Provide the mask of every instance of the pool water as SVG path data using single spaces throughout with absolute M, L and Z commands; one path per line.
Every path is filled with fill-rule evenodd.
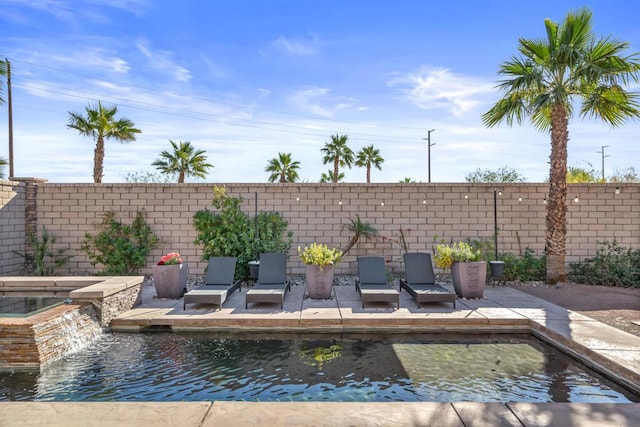
M 451 339 L 438 335 L 342 336 L 336 339 L 329 335 L 253 337 L 224 337 L 201 333 L 148 333 L 142 334 L 108 333 L 91 348 L 50 364 L 41 372 L 0 372 L 0 400 L 21 401 L 191 401 L 233 400 L 254 401 L 355 401 L 359 402 L 420 401 L 450 402 L 456 401 L 499 402 L 601 402 L 618 403 L 639 401 L 637 396 L 592 372 L 564 354 L 529 336 L 474 336 Z

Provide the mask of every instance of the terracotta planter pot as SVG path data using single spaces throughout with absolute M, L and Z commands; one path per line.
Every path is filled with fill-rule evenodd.
M 177 299 L 181 298 L 186 290 L 188 273 L 188 264 L 185 262 L 181 264 L 171 265 L 155 265 L 153 268 L 154 283 L 158 299 L 159 298 Z
M 456 293 L 458 297 L 467 298 L 482 298 L 486 282 L 487 274 L 487 264 L 483 261 L 478 262 L 456 262 L 451 266 L 453 285 Z
M 333 282 L 334 270 L 334 265 L 324 266 L 321 272 L 319 265 L 306 265 L 306 283 L 310 299 L 327 299 L 331 298 Z

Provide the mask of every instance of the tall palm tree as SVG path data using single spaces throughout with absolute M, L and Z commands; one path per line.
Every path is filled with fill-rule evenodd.
M 380 155 L 379 149 L 375 149 L 373 145 L 369 145 L 362 148 L 357 154 L 355 164 L 357 166 L 366 168 L 366 182 L 369 183 L 371 182 L 370 177 L 371 167 L 373 166 L 380 170 L 381 170 L 381 164 L 385 161 Z
M 93 177 L 95 183 L 101 183 L 103 175 L 103 167 L 105 151 L 104 143 L 105 139 L 111 139 L 121 142 L 128 142 L 136 140 L 136 134 L 142 132 L 134 127 L 134 123 L 126 118 L 116 119 L 115 117 L 118 111 L 117 106 L 104 107 L 99 101 L 97 105 L 89 105 L 85 108 L 87 116 L 85 117 L 78 113 L 70 112 L 68 127 L 77 130 L 81 135 L 93 137 L 96 141 L 96 147 L 94 151 L 94 166 Z
M 278 152 L 278 158 L 274 158 L 268 161 L 268 165 L 265 169 L 266 172 L 271 172 L 268 181 L 272 183 L 278 181 L 281 183 L 292 182 L 296 182 L 299 178 L 297 170 L 300 168 L 300 162 L 291 160 L 291 153 L 282 153 Z
M 337 177 L 334 176 L 334 171 L 330 170 L 329 169 L 326 173 L 322 173 L 320 180 L 320 183 L 336 183 L 341 181 L 344 179 L 345 175 L 344 173 L 339 173 Z
M 551 284 L 566 280 L 565 257 L 566 253 L 567 165 L 568 125 L 574 106 L 579 106 L 580 117 L 597 117 L 614 127 L 622 124 L 626 118 L 640 116 L 637 94 L 626 91 L 631 79 L 637 83 L 640 66 L 636 54 L 628 55 L 624 52 L 630 45 L 609 37 L 599 38 L 592 31 L 591 12 L 587 7 L 568 13 L 561 24 L 545 19 L 546 38 L 529 40 L 520 38 L 519 43 L 520 57 L 514 57 L 500 66 L 499 73 L 507 77 L 498 86 L 504 95 L 482 118 L 485 125 L 492 127 L 502 122 L 512 125 L 514 120 L 520 124 L 527 116 L 535 127 L 542 131 L 550 133 L 551 144 L 549 186 L 546 221 L 546 244 L 547 264 L 546 281 Z
M 323 160 L 323 164 L 325 164 L 333 162 L 333 175 L 332 173 L 333 183 L 337 183 L 340 176 L 339 167 L 346 167 L 350 168 L 354 160 L 354 153 L 347 145 L 348 139 L 348 135 L 340 135 L 336 134 L 331 136 L 331 142 L 325 144 L 321 151 L 324 155 Z
M 180 141 L 176 142 L 169 140 L 174 152 L 162 151 L 159 158 L 152 163 L 161 173 L 168 175 L 178 175 L 178 183 L 184 183 L 185 176 L 193 176 L 201 178 L 205 178 L 209 169 L 214 166 L 206 162 L 207 158 L 204 150 L 197 150 L 191 145 L 190 141 Z

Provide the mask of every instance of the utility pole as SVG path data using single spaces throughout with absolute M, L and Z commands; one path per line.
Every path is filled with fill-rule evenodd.
M 12 103 L 11 80 L 11 71 L 9 59 L 5 58 L 5 60 L 7 67 L 7 94 L 8 116 L 8 127 L 9 161 L 9 177 L 10 179 L 14 177 L 14 170 L 13 147 L 13 135 L 12 112 Z
M 427 141 L 428 151 L 428 183 L 431 183 L 431 159 L 430 152 L 431 146 L 435 145 L 435 143 L 432 144 L 430 138 L 431 133 L 436 129 L 432 129 L 427 131 L 428 135 L 427 138 L 422 139 Z
M 602 174 L 602 182 L 605 182 L 605 167 L 604 165 L 605 161 L 605 157 L 608 157 L 610 156 L 608 155 L 605 156 L 605 148 L 610 146 L 608 145 L 604 145 L 606 146 L 601 146 L 602 150 L 597 152 L 602 154 L 602 170 L 601 168 Z

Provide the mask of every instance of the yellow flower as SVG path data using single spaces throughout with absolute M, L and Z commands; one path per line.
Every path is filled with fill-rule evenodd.
M 451 245 L 443 244 L 437 244 L 434 259 L 436 266 L 443 269 L 450 268 L 453 263 L 458 262 L 470 262 L 479 261 L 481 257 L 480 250 L 474 250 L 470 244 L 466 242 L 458 242 Z
M 302 250 L 298 245 L 298 254 L 303 262 L 306 264 L 318 265 L 321 269 L 326 266 L 335 264 L 342 258 L 342 252 L 337 249 L 338 248 L 329 249 L 326 244 L 319 244 L 314 242 Z

